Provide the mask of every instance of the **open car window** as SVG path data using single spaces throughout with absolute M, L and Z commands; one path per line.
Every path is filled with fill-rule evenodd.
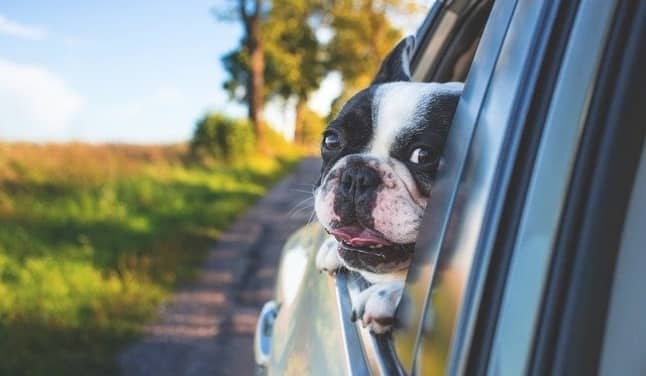
M 437 2 L 418 31 L 415 51 L 412 64 L 413 80 L 435 82 L 462 81 L 466 79 L 478 45 L 493 4 L 493 0 L 471 0 L 467 1 Z M 374 336 L 364 330 L 352 331 L 346 327 L 346 334 L 353 344 L 359 342 L 368 367 L 375 374 L 410 373 L 410 359 L 418 326 L 408 325 L 405 330 L 399 330 L 395 336 L 397 341 L 393 342 L 389 337 Z M 337 276 L 337 289 L 348 291 L 351 299 L 357 295 L 363 283 L 358 275 L 351 273 Z M 422 317 L 421 313 L 426 299 L 423 293 L 416 295 L 415 301 L 418 311 L 414 322 L 421 322 Z M 430 278 L 419 280 L 419 285 L 430 284 Z M 348 310 L 350 303 L 344 304 Z

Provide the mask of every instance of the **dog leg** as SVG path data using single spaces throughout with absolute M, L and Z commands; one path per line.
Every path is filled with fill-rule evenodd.
M 333 237 L 329 237 L 320 247 L 316 256 L 316 266 L 319 271 L 325 271 L 331 275 L 333 275 L 344 265 L 338 254 L 338 243 Z
M 402 295 L 404 286 L 404 281 L 393 281 L 389 282 L 382 282 L 372 285 L 360 293 L 353 305 L 352 320 L 361 319 L 363 327 L 368 327 L 371 332 L 378 334 L 386 333 L 392 327 L 394 320 L 394 315 Z

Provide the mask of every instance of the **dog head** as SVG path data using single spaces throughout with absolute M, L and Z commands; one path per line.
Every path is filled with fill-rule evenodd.
M 414 37 L 408 37 L 398 44 L 385 60 L 372 84 L 352 97 L 325 130 L 321 147 L 323 165 L 320 179 L 315 188 L 315 210 L 319 220 L 328 232 L 337 238 L 340 244 L 338 253 L 348 268 L 380 274 L 389 273 L 408 268 L 421 221 L 452 118 L 462 91 L 462 83 L 410 83 L 409 63 L 414 43 Z

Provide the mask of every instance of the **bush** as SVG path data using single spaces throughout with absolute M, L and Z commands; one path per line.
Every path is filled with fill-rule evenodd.
M 255 149 L 255 139 L 251 125 L 247 120 L 239 119 L 235 119 L 222 114 L 208 114 L 198 122 L 191 141 L 191 153 L 200 160 L 211 159 L 230 161 L 234 158 L 254 153 Z

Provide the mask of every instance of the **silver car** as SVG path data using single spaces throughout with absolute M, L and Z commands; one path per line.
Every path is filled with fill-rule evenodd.
M 316 223 L 300 230 L 285 244 L 274 299 L 265 305 L 257 326 L 255 349 L 260 372 L 275 375 L 483 374 L 506 375 L 646 375 L 646 191 L 646 153 L 643 148 L 646 119 L 646 2 L 630 0 L 456 0 L 436 2 L 417 34 L 418 46 L 411 68 L 417 81 L 465 80 L 466 84 L 449 137 L 406 284 L 405 296 L 397 312 L 396 326 L 390 335 L 377 337 L 350 320 L 351 301 L 362 287 L 361 278 L 343 271 L 334 279 L 316 271 L 313 258 L 326 235 Z

